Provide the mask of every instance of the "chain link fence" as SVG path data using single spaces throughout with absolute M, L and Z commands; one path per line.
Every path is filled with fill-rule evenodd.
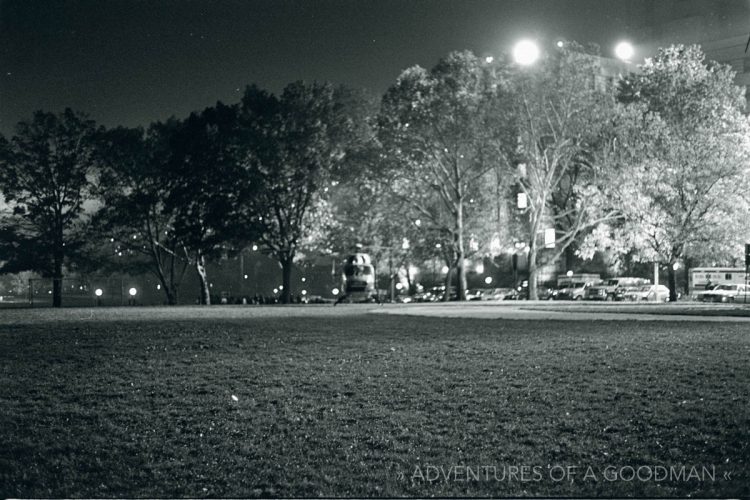
M 64 278 L 60 280 L 62 305 L 66 307 L 113 306 L 128 305 L 127 286 L 123 279 L 104 277 L 82 277 L 80 278 Z M 26 302 L 31 307 L 51 307 L 53 303 L 53 292 L 55 279 L 49 278 L 33 278 L 28 280 L 28 288 Z

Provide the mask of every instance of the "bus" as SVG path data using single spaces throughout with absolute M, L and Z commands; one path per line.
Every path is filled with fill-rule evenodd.
M 698 297 L 707 290 L 707 286 L 713 286 L 723 284 L 746 284 L 747 274 L 745 268 L 713 267 L 702 267 L 698 268 L 690 268 L 688 271 L 688 288 L 690 297 Z
M 379 300 L 375 286 L 375 272 L 369 255 L 365 253 L 358 253 L 347 256 L 342 267 L 341 282 L 341 296 L 338 298 L 337 303 L 345 301 L 359 302 Z

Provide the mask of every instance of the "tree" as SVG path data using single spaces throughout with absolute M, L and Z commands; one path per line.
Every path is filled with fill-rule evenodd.
M 253 196 L 255 186 L 243 173 L 239 166 L 239 152 L 237 111 L 236 107 L 218 103 L 214 106 L 199 113 L 193 113 L 179 125 L 170 140 L 171 157 L 167 169 L 167 183 L 168 193 L 165 203 L 165 211 L 170 214 L 175 240 L 183 247 L 199 278 L 200 288 L 199 303 L 207 305 L 211 304 L 210 289 L 206 268 L 206 258 L 219 257 L 227 252 L 240 233 L 245 234 L 247 230 L 241 226 L 238 211 L 243 199 Z
M 459 300 L 465 300 L 466 279 L 464 266 L 467 222 L 478 215 L 477 207 L 469 204 L 470 199 L 479 200 L 483 193 L 487 175 L 498 160 L 500 149 L 513 139 L 506 112 L 509 97 L 507 71 L 505 64 L 483 62 L 470 52 L 456 52 L 450 54 L 429 71 L 417 66 L 405 70 L 383 98 L 379 118 L 379 136 L 391 167 L 391 189 L 410 209 L 410 218 L 422 220 L 424 230 L 443 235 L 445 250 L 452 256 L 450 266 L 457 270 Z
M 617 208 L 601 203 L 600 188 L 612 177 L 608 172 L 608 153 L 614 145 L 615 137 L 612 133 L 615 105 L 613 90 L 597 84 L 601 70 L 597 58 L 583 52 L 578 46 L 568 44 L 547 56 L 532 68 L 519 68 L 516 78 L 514 114 L 518 133 L 518 144 L 514 149 L 505 151 L 503 158 L 517 179 L 518 193 L 524 197 L 527 206 L 524 210 L 529 272 L 529 297 L 537 299 L 537 272 L 544 256 L 549 263 L 558 260 L 585 230 L 617 216 Z M 554 231 L 554 243 L 547 241 L 547 231 Z M 554 249 L 543 256 L 542 249 L 548 245 Z
M 621 207 L 625 220 L 615 233 L 625 239 L 641 260 L 657 262 L 667 268 L 671 301 L 677 298 L 675 270 L 678 264 L 688 258 L 708 258 L 714 261 L 741 255 L 742 237 L 748 235 L 741 227 L 746 219 L 750 150 L 748 120 L 743 114 L 744 98 L 742 90 L 733 83 L 734 73 L 728 66 L 706 61 L 700 47 L 678 45 L 664 49 L 642 66 L 641 72 L 622 85 L 620 99 L 640 118 L 620 149 L 620 155 L 626 171 L 612 191 Z
M 4 147 L 0 147 L 0 189 L 13 213 L 4 219 L 4 230 L 8 238 L 1 247 L 6 260 L 1 271 L 8 272 L 35 270 L 53 279 L 53 306 L 62 306 L 62 282 L 64 265 L 81 245 L 80 229 L 84 211 L 83 204 L 89 197 L 91 179 L 94 175 L 99 155 L 95 139 L 97 130 L 94 122 L 82 114 L 67 109 L 59 114 L 37 111 L 30 122 L 22 122 L 17 125 L 16 133 Z
M 163 123 L 152 124 L 148 130 L 117 128 L 102 134 L 101 139 L 106 153 L 105 162 L 100 175 L 97 190 L 102 205 L 93 218 L 94 234 L 93 241 L 107 241 L 106 256 L 99 252 L 98 258 L 110 260 L 116 268 L 141 272 L 145 270 L 154 274 L 158 279 L 168 304 L 177 304 L 179 287 L 191 260 L 186 247 L 182 244 L 174 230 L 174 213 L 168 209 L 166 202 L 170 194 L 169 189 L 168 165 L 171 157 L 170 140 L 180 123 L 173 119 Z
M 325 238 L 327 224 L 322 223 L 321 218 L 328 213 L 326 188 L 335 184 L 350 150 L 356 147 L 365 120 L 353 113 L 359 108 L 351 104 L 357 102 L 357 96 L 352 92 L 325 84 L 308 84 L 298 82 L 288 85 L 279 97 L 252 86 L 246 89 L 240 108 L 240 120 L 245 147 L 244 166 L 246 178 L 258 183 L 256 194 L 244 203 L 244 225 L 258 228 L 260 242 L 279 260 L 282 267 L 282 302 L 290 303 L 292 295 L 291 271 L 301 245 Z

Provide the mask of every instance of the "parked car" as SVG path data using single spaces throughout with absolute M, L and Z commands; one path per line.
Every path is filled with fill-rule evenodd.
M 425 301 L 434 302 L 440 302 L 444 300 L 445 292 L 445 286 L 437 286 L 429 289 L 425 294 Z M 449 293 L 450 293 L 449 300 L 452 301 L 457 300 L 458 296 L 456 287 L 452 286 L 451 285 Z
M 702 300 L 708 302 L 745 302 L 750 303 L 750 288 L 740 284 L 721 284 L 711 290 L 704 292 L 701 296 Z
M 627 277 L 611 278 L 602 284 L 590 287 L 586 292 L 584 298 L 588 300 L 594 300 L 615 301 L 624 300 L 625 293 L 634 288 L 650 284 L 649 280 L 643 278 Z
M 488 301 L 511 300 L 515 295 L 515 291 L 510 288 L 491 288 L 489 289 L 483 289 L 481 297 L 481 300 Z
M 538 287 L 537 294 L 538 300 L 552 300 L 557 296 L 558 290 L 554 288 L 548 287 Z
M 639 287 L 634 287 L 626 291 L 623 296 L 624 300 L 631 301 L 669 302 L 669 288 L 664 285 L 644 285 Z
M 397 303 L 403 303 L 405 304 L 410 303 L 415 299 L 411 296 L 407 295 L 398 295 L 394 297 L 394 302 Z
M 553 296 L 557 300 L 582 300 L 586 292 L 592 285 L 592 283 L 580 282 L 574 282 L 557 290 L 557 294 Z
M 308 295 L 302 299 L 302 303 L 309 304 L 321 304 L 332 303 L 334 299 L 325 298 L 319 295 Z
M 469 289 L 467 290 L 466 291 L 466 300 L 473 301 L 477 301 L 482 300 L 482 296 L 484 291 L 483 289 Z

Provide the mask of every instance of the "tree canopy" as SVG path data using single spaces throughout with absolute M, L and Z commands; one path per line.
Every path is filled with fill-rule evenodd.
M 62 306 L 61 289 L 64 265 L 82 243 L 81 234 L 84 203 L 90 198 L 90 187 L 100 156 L 97 140 L 97 126 L 86 115 L 67 109 L 59 114 L 36 112 L 31 121 L 19 123 L 12 139 L 0 146 L 0 190 L 12 212 L 2 219 L 3 242 L 0 248 L 4 262 L 1 272 L 33 270 L 53 278 L 53 306 Z

